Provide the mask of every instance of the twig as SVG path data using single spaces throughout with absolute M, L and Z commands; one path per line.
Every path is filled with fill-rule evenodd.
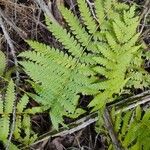
M 149 8 L 144 17 L 143 22 L 141 29 L 139 33 L 141 34 L 142 33 L 145 26 L 145 24 L 147 17 L 150 13 L 150 8 Z
M 0 17 L 0 25 L 3 31 L 5 37 L 10 48 L 10 51 L 14 60 L 14 63 L 16 67 L 16 80 L 15 82 L 17 86 L 19 82 L 19 72 L 17 71 L 18 67 L 17 56 L 16 58 L 14 46 L 10 37 L 5 27 L 1 16 Z M 16 113 L 16 104 L 14 104 L 13 110 L 13 114 L 11 115 L 13 115 L 11 127 L 10 133 L 7 145 L 6 146 L 6 150 L 9 150 L 9 148 L 11 141 L 12 137 L 15 127 Z
M 34 0 L 36 4 L 38 4 L 45 14 L 50 18 L 52 22 L 58 23 L 58 22 L 54 17 L 48 7 L 43 0 Z
M 138 106 L 139 105 L 143 104 L 147 102 L 150 102 L 150 95 L 142 98 L 140 99 L 142 100 L 140 100 L 135 103 L 131 104 L 128 106 L 123 108 L 116 111 L 116 115 L 117 114 L 121 112 L 125 112 L 129 110 Z
M 74 11 L 73 12 L 76 16 L 75 6 L 74 2 L 71 0 L 70 1 L 70 9 Z
M 26 33 L 21 29 L 15 25 L 12 21 L 10 21 L 6 15 L 5 13 L 4 15 L 4 13 L 1 9 L 0 7 L 0 16 L 2 16 L 2 17 L 8 25 L 12 27 L 17 33 L 21 38 L 25 40 L 27 37 L 27 33 Z
M 126 99 L 124 99 L 120 101 L 113 104 L 108 104 L 107 108 L 111 109 L 111 108 L 115 106 L 116 110 L 116 114 L 118 114 L 120 112 L 124 112 L 132 108 L 134 108 L 139 105 L 143 104 L 150 101 L 150 90 L 146 91 L 137 95 L 132 96 Z
M 144 5 L 144 9 L 140 17 L 140 20 L 142 20 L 143 19 L 143 23 L 141 28 L 139 32 L 141 34 L 142 33 L 145 25 L 145 22 L 146 22 L 147 17 L 149 14 L 150 13 L 150 1 L 148 0 L 146 0 Z M 143 18 L 144 18 L 144 19 Z
M 104 115 L 103 116 L 106 128 L 108 131 L 111 138 L 113 144 L 116 150 L 123 150 L 123 149 L 120 144 L 118 140 L 115 132 L 113 128 L 112 121 L 109 113 L 107 109 L 107 107 L 104 111 Z
M 98 116 L 96 111 L 95 113 L 89 115 L 78 120 L 74 122 L 69 125 L 68 126 L 67 130 L 66 127 L 62 127 L 59 132 L 55 130 L 53 131 L 51 131 L 45 134 L 40 137 L 38 138 L 40 139 L 31 145 L 29 146 L 33 146 L 43 141 L 47 140 L 51 137 L 65 136 L 65 135 L 74 133 L 84 128 L 97 121 L 98 120 Z
M 89 6 L 94 19 L 98 20 L 97 19 L 97 18 L 95 14 L 93 9 L 94 3 L 93 3 L 88 0 L 86 0 Z

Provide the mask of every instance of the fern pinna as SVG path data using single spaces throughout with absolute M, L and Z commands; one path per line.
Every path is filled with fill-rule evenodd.
M 134 15 L 135 8 L 134 6 L 130 8 L 127 5 L 119 3 L 113 0 L 94 0 L 95 8 L 92 12 L 92 14 L 85 0 L 77 0 L 78 7 L 82 22 L 69 10 L 63 6 L 59 6 L 61 13 L 69 27 L 68 31 L 59 24 L 50 20 L 46 16 L 46 23 L 49 30 L 63 46 L 63 47 L 66 52 L 52 48 L 42 43 L 34 41 L 26 41 L 35 51 L 27 51 L 18 55 L 27 59 L 19 62 L 24 68 L 25 72 L 29 75 L 34 82 L 31 82 L 37 94 L 34 98 L 35 100 L 50 110 L 50 114 L 53 125 L 58 129 L 58 124 L 63 124 L 63 116 L 77 116 L 85 111 L 81 109 L 76 109 L 78 102 L 80 93 L 94 95 L 94 99 L 90 102 L 89 106 L 94 108 L 96 110 L 104 107 L 106 103 L 114 99 L 114 94 L 121 93 L 124 87 L 127 86 L 142 85 L 146 83 L 149 84 L 149 79 L 143 82 L 144 78 L 148 79 L 148 75 L 145 71 L 140 69 L 143 62 L 142 57 L 142 46 L 137 43 L 139 35 L 136 33 L 136 29 L 139 23 L 139 18 Z M 140 72 L 141 76 L 137 79 L 136 72 Z M 136 62 L 140 62 L 137 65 Z
M 10 144 L 10 146 L 9 146 L 11 150 L 16 150 L 18 149 L 15 144 L 12 143 L 18 141 L 19 143 L 24 145 L 28 145 L 33 142 L 37 137 L 37 135 L 32 131 L 31 126 L 31 117 L 30 115 L 34 114 L 37 112 L 39 112 L 40 108 L 36 107 L 34 109 L 30 108 L 29 109 L 25 109 L 29 101 L 29 99 L 27 95 L 26 94 L 22 96 L 22 97 L 16 105 L 15 86 L 12 80 L 11 80 L 8 85 L 7 90 L 5 96 L 1 94 L 0 101 L 0 141 L 3 142 L 4 145 L 7 146 L 8 142 L 9 135 L 12 129 L 12 114 L 15 113 L 15 123 L 15 127 L 13 133 L 13 140 Z M 16 110 L 14 113 L 14 109 L 16 109 Z M 17 105 L 16 106 L 16 107 L 13 106 Z

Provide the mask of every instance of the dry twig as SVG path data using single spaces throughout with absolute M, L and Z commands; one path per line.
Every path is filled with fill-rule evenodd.
M 120 144 L 118 140 L 115 132 L 113 128 L 112 122 L 108 109 L 107 111 L 107 107 L 104 112 L 104 115 L 103 116 L 106 128 L 108 131 L 112 141 L 112 143 L 114 146 L 116 150 L 123 150 L 123 149 Z
M 25 40 L 27 37 L 27 33 L 24 32 L 26 31 L 24 31 L 18 27 L 11 21 L 9 20 L 8 15 L 7 17 L 5 13 L 4 15 L 4 13 L 0 8 L 0 16 L 2 16 L 2 17 L 8 25 L 12 27 L 21 38 Z
M 48 7 L 43 0 L 34 0 L 36 4 L 38 4 L 44 13 L 49 17 L 52 22 L 59 23 L 57 21 L 52 14 Z

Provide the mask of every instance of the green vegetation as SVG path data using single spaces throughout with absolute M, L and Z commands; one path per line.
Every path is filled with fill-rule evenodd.
M 117 134 L 117 136 L 123 148 L 133 150 L 146 150 L 150 149 L 150 143 L 148 142 L 150 138 L 150 131 L 149 127 L 150 121 L 150 109 L 144 110 L 139 106 L 136 108 L 123 113 L 121 112 L 116 115 L 115 116 L 113 111 L 112 116 L 114 127 L 114 129 Z M 109 144 L 109 150 L 114 149 L 110 139 L 107 139 Z M 109 138 L 109 136 L 106 137 Z
M 28 81 L 36 93 L 27 92 L 20 98 L 16 97 L 15 86 L 12 80 L 9 81 L 5 96 L 1 95 L 0 106 L 0 140 L 6 145 L 12 124 L 11 120 L 14 110 L 16 111 L 15 126 L 13 134 L 13 142 L 17 141 L 18 142 L 27 145 L 33 142 L 37 136 L 31 129 L 31 115 L 42 112 L 48 111 L 54 128 L 59 129 L 59 125 L 65 125 L 63 117 L 66 116 L 72 118 L 76 118 L 86 112 L 79 105 L 80 95 L 91 95 L 94 97 L 88 106 L 94 111 L 100 110 L 102 113 L 107 103 L 115 100 L 117 96 L 123 94 L 127 90 L 148 87 L 150 84 L 150 77 L 147 71 L 145 71 L 144 67 L 145 58 L 149 59 L 149 53 L 144 51 L 143 44 L 139 40 L 140 35 L 137 32 L 137 28 L 139 24 L 139 17 L 135 15 L 135 7 L 134 5 L 130 7 L 125 4 L 119 3 L 113 0 L 95 0 L 95 7 L 92 14 L 85 0 L 77 0 L 78 7 L 81 17 L 80 19 L 64 6 L 59 6 L 60 11 L 67 24 L 66 28 L 57 23 L 52 21 L 46 16 L 45 22 L 46 20 L 47 27 L 52 34 L 58 41 L 62 45 L 62 49 L 57 49 L 37 41 L 27 40 L 27 42 L 33 50 L 26 51 L 19 54 L 18 56 L 22 60 L 18 62 L 22 68 L 29 77 Z M 119 139 L 125 148 L 134 149 L 143 147 L 148 150 L 150 146 L 145 144 L 149 139 L 148 125 L 150 116 L 149 111 L 145 111 L 145 115 L 141 115 L 141 108 L 137 106 L 136 113 L 128 111 L 121 120 L 121 114 L 118 114 L 113 121 L 115 125 L 115 130 L 118 134 Z M 6 62 L 4 54 L 0 51 L 0 75 L 2 76 L 4 71 Z M 31 108 L 26 108 L 30 97 L 35 100 L 40 106 Z M 15 145 L 11 143 L 12 149 L 17 149 Z M 145 138 L 144 143 L 140 142 L 141 138 Z

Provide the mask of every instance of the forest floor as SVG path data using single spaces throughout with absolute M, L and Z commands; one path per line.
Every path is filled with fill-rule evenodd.
M 0 17 L 2 17 L 6 28 L 8 32 L 13 43 L 13 46 L 15 51 L 15 55 L 17 55 L 21 52 L 27 50 L 29 47 L 24 40 L 29 39 L 36 40 L 59 48 L 60 46 L 51 34 L 45 27 L 44 14 L 42 8 L 37 5 L 36 0 L 0 0 Z M 44 150 L 100 150 L 104 149 L 104 144 L 102 139 L 100 135 L 95 132 L 94 123 L 91 122 L 90 124 L 81 129 L 76 131 L 71 134 L 62 136 L 55 136 L 47 140 L 43 140 L 43 141 L 33 146 L 31 149 Z M 146 44 L 148 49 L 150 49 L 150 0 L 122 0 L 122 2 L 131 4 L 135 2 L 137 6 L 137 13 L 141 18 L 141 22 L 138 29 L 141 34 L 141 40 Z M 57 3 L 65 3 L 66 7 L 74 8 L 76 4 L 76 0 L 45 0 L 46 3 L 51 13 L 58 22 L 63 23 L 63 20 L 57 8 Z M 43 134 L 50 131 L 51 127 L 50 125 L 50 121 L 49 117 L 45 114 L 41 115 L 37 115 L 32 118 L 32 122 L 34 130 L 38 130 L 40 134 Z M 8 61 L 7 66 L 7 71 L 13 69 L 14 63 L 12 54 L 10 53 L 10 49 L 5 37 L 1 28 L 0 29 L 0 48 L 7 56 Z M 23 88 L 24 90 L 28 91 L 32 90 L 29 85 L 24 86 L 24 82 L 20 82 L 19 86 Z M 19 79 L 23 80 L 27 77 L 23 75 Z M 31 102 L 31 106 L 38 105 L 34 102 Z M 73 121 L 71 120 L 67 120 L 68 123 Z M 83 102 L 83 104 L 87 102 Z M 86 98 L 89 99 L 89 97 Z

